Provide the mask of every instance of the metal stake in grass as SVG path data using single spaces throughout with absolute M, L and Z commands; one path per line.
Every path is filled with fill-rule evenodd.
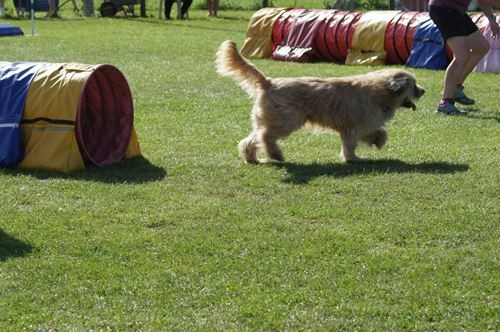
M 34 0 L 30 0 L 31 8 L 30 7 L 31 24 L 31 35 L 34 36 L 35 32 L 34 15 Z

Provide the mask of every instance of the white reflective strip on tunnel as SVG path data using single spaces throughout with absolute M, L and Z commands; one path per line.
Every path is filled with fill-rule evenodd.
M 5 124 L 0 124 L 0 128 L 15 128 L 19 127 L 19 124 L 17 123 L 3 123 Z

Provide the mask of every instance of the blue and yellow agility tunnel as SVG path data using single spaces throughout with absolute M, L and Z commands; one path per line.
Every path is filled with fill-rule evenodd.
M 22 168 L 38 168 L 66 172 L 84 169 L 86 163 L 104 167 L 113 164 L 124 158 L 129 158 L 140 155 L 140 150 L 133 124 L 133 104 L 131 92 L 124 76 L 116 67 L 107 64 L 99 65 L 90 65 L 71 63 L 58 64 L 46 63 L 20 63 L 0 62 L 0 166 L 16 166 Z

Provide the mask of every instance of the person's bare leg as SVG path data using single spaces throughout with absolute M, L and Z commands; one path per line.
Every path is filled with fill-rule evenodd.
M 466 48 L 471 50 L 470 56 L 468 61 L 465 65 L 459 78 L 457 84 L 463 84 L 463 83 L 467 77 L 474 69 L 484 56 L 489 52 L 490 46 L 488 42 L 484 37 L 480 31 L 477 31 L 472 34 L 466 37 L 465 40 Z
M 213 16 L 213 0 L 207 0 L 208 14 L 208 16 Z
M 54 0 L 49 0 L 49 9 L 46 15 L 46 17 L 50 18 L 51 17 L 55 16 L 57 8 L 56 5 L 56 1 Z
M 219 5 L 219 0 L 213 0 L 213 15 L 216 16 L 217 16 L 218 9 Z
M 453 53 L 454 57 L 448 66 L 445 73 L 445 79 L 444 88 L 443 99 L 453 99 L 456 87 L 460 82 L 470 61 L 471 56 L 471 52 L 466 41 L 466 37 L 462 36 L 450 37 L 446 42 L 451 49 Z

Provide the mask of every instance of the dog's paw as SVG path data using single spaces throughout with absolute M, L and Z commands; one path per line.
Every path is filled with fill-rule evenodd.
M 378 149 L 380 149 L 384 146 L 387 141 L 388 136 L 386 131 L 382 129 L 378 131 L 378 136 L 377 134 L 376 138 L 373 143 L 377 148 Z
M 386 130 L 382 128 L 379 129 L 373 133 L 363 138 L 362 141 L 370 147 L 376 147 L 377 149 L 381 149 L 385 144 L 387 142 L 388 136 Z
M 270 158 L 262 158 L 261 160 L 260 158 L 260 163 L 263 164 L 283 164 L 284 162 L 284 160 L 278 160 Z
M 257 165 L 261 163 L 259 159 L 245 159 L 245 161 L 244 159 L 245 163 L 255 165 Z
M 365 158 L 354 156 L 355 157 L 344 158 L 344 161 L 348 163 L 357 163 L 370 162 L 371 160 L 371 158 Z
M 271 157 L 270 158 L 270 159 L 278 163 L 284 163 L 284 161 L 285 161 L 283 156 L 281 155 L 276 155 Z

